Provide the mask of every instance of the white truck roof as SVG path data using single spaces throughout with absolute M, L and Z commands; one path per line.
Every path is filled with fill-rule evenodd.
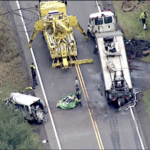
M 29 95 L 27 95 L 19 93 L 11 93 L 10 96 L 17 104 L 25 105 L 28 106 L 39 100 L 40 100 L 40 98 Z
M 115 16 L 113 15 L 115 14 L 110 11 L 104 11 L 102 12 L 94 13 L 90 15 L 90 19 L 91 18 L 101 17 L 103 13 L 105 16 Z
M 105 85 L 106 90 L 110 90 L 112 82 L 114 78 L 114 72 L 109 73 L 108 69 L 107 68 L 106 62 L 108 61 L 112 61 L 114 64 L 117 70 L 123 70 L 124 77 L 130 89 L 132 89 L 132 84 L 130 74 L 128 63 L 127 59 L 126 52 L 123 39 L 123 35 L 121 31 L 117 31 L 113 32 L 101 33 L 96 33 L 97 42 L 99 53 L 99 55 L 103 72 L 103 74 Z M 116 47 L 119 49 L 120 55 L 121 56 L 117 55 L 114 57 L 107 57 L 105 53 L 104 54 L 105 49 L 104 40 L 105 37 L 115 37 L 117 41 L 115 44 L 119 45 Z

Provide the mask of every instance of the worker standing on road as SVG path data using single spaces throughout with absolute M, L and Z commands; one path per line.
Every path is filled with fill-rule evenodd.
M 79 81 L 77 76 L 75 79 L 75 84 L 76 92 L 78 87 L 79 89 Z
M 36 71 L 34 69 L 32 73 L 33 83 L 33 88 L 34 90 L 37 84 L 38 86 L 36 76 Z
M 82 108 L 81 96 L 81 92 L 78 87 L 76 91 L 76 96 L 79 102 L 79 104 Z
M 96 43 L 93 53 L 96 54 L 97 54 L 98 51 L 98 47 Z
M 34 64 L 33 62 L 30 66 L 31 72 L 32 74 L 33 70 L 37 70 L 36 69 L 34 65 Z
M 39 85 L 37 84 L 36 73 L 36 69 L 34 65 L 34 64 L 33 62 L 30 66 L 32 75 L 33 83 L 33 89 L 35 89 L 36 85 Z
M 141 20 L 143 25 L 143 29 L 146 30 L 147 29 L 146 24 L 146 18 L 148 17 L 148 13 L 147 12 L 143 12 L 140 16 L 140 20 Z

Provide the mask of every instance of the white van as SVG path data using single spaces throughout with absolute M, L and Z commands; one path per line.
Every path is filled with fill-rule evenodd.
M 45 116 L 44 117 L 44 112 L 46 115 L 47 111 L 47 107 L 44 101 L 40 98 L 29 95 L 27 95 L 19 93 L 11 93 L 10 96 L 10 98 L 7 98 L 5 101 L 8 106 L 10 102 L 12 104 L 13 104 L 16 110 L 20 110 L 23 111 L 23 115 L 26 120 L 34 121 L 35 120 L 40 123 L 45 122 L 47 122 L 47 120 Z

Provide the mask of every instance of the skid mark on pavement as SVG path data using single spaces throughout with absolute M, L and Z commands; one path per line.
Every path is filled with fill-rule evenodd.
M 113 117 L 110 119 L 109 120 L 111 132 L 111 134 L 110 134 L 113 146 L 114 149 L 119 149 L 120 150 L 121 149 L 120 138 L 118 127 L 118 121 L 117 117 Z

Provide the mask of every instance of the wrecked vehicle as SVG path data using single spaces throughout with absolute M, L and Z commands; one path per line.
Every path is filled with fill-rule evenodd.
M 5 99 L 5 103 L 9 106 L 9 104 L 12 104 L 13 105 L 15 110 L 18 111 L 18 110 L 23 112 L 23 115 L 26 120 L 31 121 L 35 121 L 39 123 L 43 123 L 48 121 L 47 120 L 45 116 L 45 115 L 48 111 L 47 112 L 47 107 L 42 99 L 40 98 L 29 95 L 27 95 L 19 93 L 11 93 L 10 96 L 10 98 Z

